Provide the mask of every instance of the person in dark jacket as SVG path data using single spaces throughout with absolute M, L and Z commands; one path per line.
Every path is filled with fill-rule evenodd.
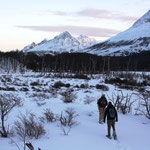
M 113 130 L 113 135 L 114 139 L 118 139 L 117 138 L 115 127 L 115 120 L 117 123 L 118 119 L 118 115 L 116 110 L 114 106 L 113 106 L 111 101 L 110 101 L 106 109 L 104 116 L 104 122 L 105 124 L 105 120 L 107 116 L 107 123 L 108 131 L 108 135 L 105 136 L 111 139 L 111 132 L 110 134 L 111 130 L 111 126 Z
M 104 93 L 103 95 L 102 93 L 102 95 L 98 101 L 97 102 L 99 113 L 99 123 L 103 123 L 104 119 L 104 115 L 105 109 L 107 105 L 107 100 Z

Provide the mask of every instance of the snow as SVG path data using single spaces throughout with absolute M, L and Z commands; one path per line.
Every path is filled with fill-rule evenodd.
M 133 26 L 127 30 L 123 32 L 122 32 L 117 35 L 113 37 L 108 40 L 110 42 L 114 42 L 123 41 L 121 40 L 125 41 L 129 41 L 138 39 L 144 37 L 150 37 L 150 29 L 149 31 L 150 27 L 150 23 L 146 23 L 148 24 L 142 24 L 139 26 Z
M 107 130 L 107 123 L 103 124 L 98 124 L 98 118 L 97 99 L 101 96 L 102 92 L 106 94 L 108 101 L 111 96 L 113 91 L 118 92 L 121 90 L 113 85 L 103 83 L 104 79 L 103 76 L 95 76 L 95 79 L 85 80 L 80 79 L 60 78 L 56 78 L 52 76 L 47 78 L 37 73 L 30 72 L 23 75 L 21 74 L 14 74 L 10 75 L 12 81 L 19 78 L 18 83 L 25 83 L 29 89 L 28 93 L 19 90 L 20 86 L 13 85 L 17 91 L 12 93 L 19 95 L 23 100 L 23 106 L 14 108 L 12 112 L 8 115 L 7 125 L 14 126 L 13 122 L 16 120 L 17 116 L 21 113 L 25 114 L 27 111 L 35 114 L 38 116 L 42 116 L 45 108 L 49 108 L 56 114 L 60 115 L 62 110 L 63 111 L 68 108 L 73 108 L 78 115 L 76 119 L 78 125 L 74 126 L 70 131 L 68 136 L 64 135 L 61 129 L 58 121 L 51 123 L 44 122 L 44 126 L 46 130 L 46 134 L 39 139 L 35 140 L 35 139 L 28 140 L 35 146 L 35 149 L 37 150 L 39 146 L 42 150 L 80 150 L 86 149 L 87 150 L 101 150 L 99 149 L 108 150 L 149 150 L 149 141 L 150 121 L 143 116 L 135 116 L 134 113 L 125 115 L 118 113 L 118 121 L 116 124 L 116 129 L 118 137 L 118 141 L 111 140 L 106 138 Z M 37 81 L 43 85 L 47 83 L 47 86 L 41 86 L 37 87 L 41 89 L 47 89 L 56 82 L 60 81 L 64 83 L 70 83 L 73 89 L 77 96 L 77 99 L 72 103 L 67 104 L 62 101 L 59 93 L 67 89 L 66 88 L 62 88 L 57 91 L 57 96 L 52 96 L 51 92 L 43 92 L 50 97 L 41 101 L 46 103 L 44 104 L 46 105 L 38 106 L 32 95 L 37 92 L 34 92 L 30 83 L 35 81 Z M 15 150 L 18 148 L 16 146 L 10 143 L 10 139 L 6 138 L 0 138 L 0 150 Z M 94 87 L 89 88 L 85 89 L 79 88 L 74 88 L 75 85 L 80 85 L 82 84 L 86 84 L 94 86 L 97 84 L 103 84 L 109 86 L 109 91 L 103 91 Z M 94 97 L 94 101 L 90 104 L 83 104 L 86 96 Z M 17 143 L 22 144 L 22 141 L 16 136 L 11 138 L 17 142 Z M 124 94 L 129 94 L 138 91 L 122 90 Z M 3 86 L 3 84 L 0 79 L 0 86 Z M 12 83 L 5 83 L 9 85 Z
M 149 51 L 150 49 L 150 11 L 148 11 L 148 12 L 134 23 L 133 26 L 126 30 L 118 34 L 99 44 L 105 43 L 104 46 L 97 46 L 96 48 L 92 47 L 86 48 L 88 49 L 81 50 L 81 52 L 84 52 L 98 55 L 105 56 L 123 56 L 127 54 L 125 53 L 129 53 L 127 55 L 131 54 L 132 53 L 138 53 L 142 51 Z M 127 43 L 125 44 L 119 44 L 121 43 Z M 131 44 L 128 43 L 132 42 L 131 43 Z M 148 44 L 145 44 L 146 43 Z
M 42 41 L 38 44 L 32 43 L 31 45 L 27 46 L 23 49 L 21 50 L 24 52 L 39 52 L 45 54 L 43 53 L 48 53 L 52 54 L 66 52 L 71 52 L 78 51 L 78 50 L 86 48 L 93 45 L 97 43 L 96 40 L 83 35 L 81 35 L 77 38 L 73 37 L 69 32 L 66 31 L 64 32 L 50 40 L 44 40 Z

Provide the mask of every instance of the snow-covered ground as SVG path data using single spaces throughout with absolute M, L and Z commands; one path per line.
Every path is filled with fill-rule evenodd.
M 101 150 L 149 150 L 150 125 L 150 121 L 144 116 L 140 116 L 134 115 L 136 106 L 136 103 L 133 108 L 132 113 L 124 115 L 119 112 L 118 115 L 119 118 L 116 124 L 116 129 L 118 137 L 118 141 L 108 139 L 106 138 L 107 130 L 107 123 L 103 124 L 98 124 L 98 116 L 97 101 L 101 94 L 105 93 L 108 100 L 110 100 L 113 92 L 118 93 L 122 90 L 124 95 L 133 93 L 137 93 L 137 91 L 132 91 L 128 90 L 120 89 L 113 85 L 103 83 L 104 79 L 103 76 L 98 76 L 97 78 L 88 80 L 67 78 L 45 77 L 38 74 L 31 73 L 22 75 L 20 74 L 15 74 L 8 76 L 11 80 L 4 81 L 2 82 L 3 75 L 0 75 L 0 87 L 14 87 L 16 91 L 12 92 L 22 98 L 23 102 L 23 106 L 14 108 L 10 113 L 6 122 L 6 125 L 14 126 L 14 122 L 17 118 L 20 113 L 24 114 L 27 112 L 33 113 L 37 116 L 43 116 L 44 111 L 46 108 L 50 108 L 54 114 L 60 115 L 62 111 L 66 110 L 68 108 L 73 108 L 78 115 L 75 119 L 78 123 L 78 124 L 72 127 L 67 137 L 64 135 L 60 126 L 59 121 L 51 123 L 44 121 L 44 127 L 47 133 L 39 139 L 32 139 L 26 140 L 31 142 L 35 146 L 35 150 L 39 147 L 43 150 Z M 77 97 L 73 103 L 63 103 L 60 93 L 67 90 L 66 86 L 56 90 L 57 92 L 54 94 L 51 93 L 50 88 L 58 81 L 70 84 L 70 88 L 74 90 L 73 92 Z M 17 147 L 13 144 L 11 144 L 9 138 L 0 138 L 0 150 L 17 150 Z M 48 98 L 43 99 L 38 101 L 33 95 L 38 93 L 42 93 L 46 94 Z M 103 91 L 99 89 L 95 88 L 96 84 L 101 84 L 109 86 L 109 91 Z M 12 138 L 19 146 L 24 144 L 23 143 L 16 134 Z M 87 96 L 94 101 L 89 104 L 83 103 L 88 99 Z M 80 87 L 81 83 L 85 85 L 89 88 L 78 88 L 77 85 Z M 30 85 L 34 82 L 37 82 L 41 85 L 35 86 Z M 27 88 L 27 91 L 21 91 L 21 87 Z M 137 98 L 136 96 L 133 96 L 133 100 Z M 2 89 L 0 93 L 3 93 Z M 41 90 L 38 92 L 36 91 Z

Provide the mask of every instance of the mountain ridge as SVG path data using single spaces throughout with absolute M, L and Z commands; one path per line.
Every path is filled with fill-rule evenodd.
M 150 10 L 141 17 L 128 29 L 108 39 L 103 42 L 98 43 L 95 39 L 92 39 L 84 35 L 80 35 L 80 36 L 76 38 L 71 35 L 68 31 L 66 31 L 62 33 L 50 40 L 48 40 L 44 39 L 44 40 L 37 44 L 33 42 L 33 43 L 25 47 L 25 48 L 21 50 L 26 53 L 31 52 L 37 53 L 40 54 L 53 54 L 51 55 L 59 54 L 65 52 L 73 53 L 75 52 L 84 53 L 88 53 L 101 56 L 126 56 L 130 55 L 134 53 L 139 53 L 143 51 L 149 51 L 150 49 Z
M 79 50 L 84 49 L 97 43 L 99 43 L 94 39 L 90 38 L 84 35 L 80 35 L 80 36 L 76 38 L 71 35 L 68 31 L 66 31 L 56 36 L 52 39 L 50 40 L 46 40 L 46 39 L 37 44 L 34 43 L 34 42 L 27 46 L 22 49 L 21 51 L 25 52 L 23 53 L 33 52 L 41 54 L 48 54 L 46 53 L 52 54 L 56 54 L 66 52 L 74 52 Z
M 121 32 L 115 36 L 112 37 L 103 42 L 97 44 L 93 46 L 83 50 L 80 52 L 84 52 L 98 55 L 105 56 L 125 56 L 129 55 L 133 53 L 140 53 L 141 51 L 145 51 L 150 50 L 150 10 L 140 18 L 128 29 L 122 32 Z

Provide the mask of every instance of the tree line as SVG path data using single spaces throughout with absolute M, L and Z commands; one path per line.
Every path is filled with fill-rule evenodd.
M 147 51 L 136 54 L 133 54 L 129 56 L 100 56 L 84 53 L 66 53 L 58 54 L 53 56 L 53 55 L 48 54 L 41 56 L 34 53 L 29 53 L 25 54 L 19 51 L 14 51 L 12 52 L 0 52 L 0 61 L 1 67 L 6 67 L 7 65 L 8 71 L 10 67 L 16 71 L 18 67 L 20 70 L 30 69 L 34 71 L 41 72 L 57 72 L 84 73 L 91 74 L 108 72 L 111 71 L 150 71 L 150 51 Z

